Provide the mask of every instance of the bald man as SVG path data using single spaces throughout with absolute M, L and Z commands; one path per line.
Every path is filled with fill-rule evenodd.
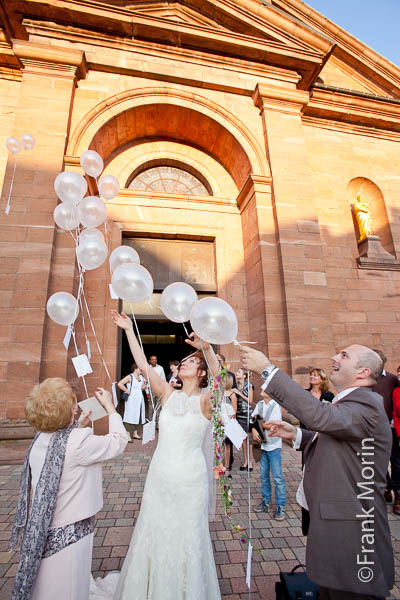
M 306 552 L 306 564 L 309 577 L 319 586 L 320 600 L 382 600 L 388 595 L 394 580 L 393 554 L 384 495 L 390 450 L 391 434 L 381 397 L 371 390 L 382 370 L 382 361 L 374 351 L 362 345 L 351 345 L 333 357 L 330 378 L 338 393 L 331 404 L 322 403 L 274 366 L 264 354 L 251 348 L 241 346 L 242 365 L 247 369 L 259 373 L 264 381 L 263 388 L 269 395 L 299 419 L 310 430 L 304 430 L 280 421 L 270 422 L 270 434 L 292 441 L 294 447 L 304 451 L 304 472 L 296 497 L 299 504 L 310 511 L 310 522 Z

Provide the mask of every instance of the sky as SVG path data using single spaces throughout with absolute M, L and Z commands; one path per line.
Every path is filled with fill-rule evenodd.
M 399 37 L 400 15 L 400 0 L 303 0 L 307 4 L 344 29 L 400 68 L 400 44 Z

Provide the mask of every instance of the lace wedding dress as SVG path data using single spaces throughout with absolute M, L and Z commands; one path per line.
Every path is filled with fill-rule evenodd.
M 180 391 L 174 391 L 168 399 L 161 412 L 159 422 L 159 440 L 149 468 L 140 511 L 131 542 L 116 588 L 114 596 L 101 593 L 101 583 L 98 579 L 90 595 L 91 600 L 110 598 L 117 600 L 221 600 L 208 525 L 208 492 L 209 482 L 206 462 L 202 449 L 203 440 L 210 424 L 200 410 L 200 396 L 188 396 Z M 112 576 L 108 581 L 110 595 Z

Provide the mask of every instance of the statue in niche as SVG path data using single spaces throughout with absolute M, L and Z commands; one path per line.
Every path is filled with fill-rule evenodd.
M 363 200 L 361 195 L 358 195 L 356 203 L 354 205 L 354 211 L 356 218 L 360 234 L 359 243 L 363 241 L 368 237 L 372 235 L 372 220 L 370 214 L 369 208 L 367 203 Z

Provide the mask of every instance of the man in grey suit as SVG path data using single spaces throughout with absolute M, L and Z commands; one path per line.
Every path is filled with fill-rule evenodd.
M 384 495 L 387 468 L 390 455 L 391 433 L 381 397 L 371 390 L 382 369 L 382 361 L 376 353 L 363 345 L 351 345 L 334 356 L 330 378 L 338 393 L 332 404 L 320 402 L 272 364 L 264 354 L 251 348 L 241 346 L 243 367 L 260 374 L 264 381 L 263 389 L 312 431 L 302 430 L 282 421 L 271 422 L 270 435 L 292 440 L 294 446 L 304 450 L 304 475 L 296 496 L 298 502 L 310 511 L 310 523 L 306 552 L 307 575 L 319 586 L 321 600 L 372 600 L 383 599 L 392 587 L 394 579 L 394 563 Z

